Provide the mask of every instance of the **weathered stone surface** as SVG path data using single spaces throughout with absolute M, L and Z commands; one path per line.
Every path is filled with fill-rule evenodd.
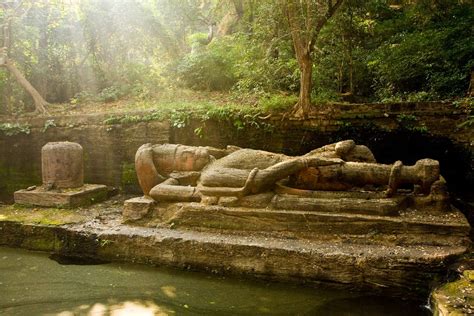
M 108 226 L 88 223 L 60 227 L 25 225 L 13 222 L 0 222 L 0 244 L 46 251 L 54 251 L 65 254 L 107 260 L 129 261 L 211 271 L 220 273 L 245 274 L 257 277 L 310 284 L 322 282 L 345 285 L 352 288 L 367 289 L 377 292 L 397 293 L 401 295 L 426 295 L 429 290 L 444 274 L 444 270 L 451 259 L 465 252 L 466 248 L 458 246 L 445 247 L 433 246 L 357 245 L 340 242 L 334 242 L 282 239 L 249 235 L 245 236 L 184 231 L 172 229 L 144 228 L 121 225 Z
M 89 205 L 95 203 L 101 202 L 107 198 L 107 186 L 95 184 L 86 184 L 79 188 L 69 189 L 59 189 L 47 190 L 42 187 L 31 190 L 20 190 L 15 192 L 14 195 L 15 203 L 23 205 L 51 207 L 56 207 L 69 208 Z
M 124 202 L 123 213 L 122 212 L 124 222 L 139 220 L 147 216 L 151 211 L 155 203 L 153 199 L 143 196 L 145 197 L 140 197 L 129 199 Z
M 199 203 L 172 203 L 168 209 L 164 203 L 154 208 L 146 227 L 122 223 L 122 210 L 123 200 L 116 198 L 85 208 L 67 225 L 57 224 L 45 226 L 45 221 L 38 217 L 41 212 L 30 212 L 31 220 L 13 217 L 11 207 L 0 207 L 0 245 L 56 252 L 63 254 L 108 260 L 130 261 L 212 271 L 222 273 L 242 273 L 258 277 L 311 284 L 325 281 L 357 288 L 393 292 L 403 295 L 410 293 L 428 293 L 432 285 L 446 275 L 447 266 L 467 249 L 467 238 L 469 227 L 463 216 L 456 212 L 449 212 L 434 216 L 408 212 L 396 217 L 364 215 L 336 214 L 281 210 L 275 211 L 263 209 L 233 208 L 214 205 L 207 206 Z M 64 215 L 44 210 L 48 222 L 55 223 L 54 215 L 63 220 Z M 221 227 L 219 220 L 211 222 L 220 216 L 226 218 Z M 195 226 L 207 228 L 196 232 Z
M 285 194 L 287 195 L 276 195 L 271 203 L 271 207 L 275 209 L 293 209 L 305 211 L 313 211 L 335 213 L 348 213 L 361 214 L 384 215 L 398 215 L 399 211 L 403 209 L 402 204 L 403 200 L 387 198 L 383 199 L 366 199 L 350 198 L 350 197 L 335 199 L 313 198 L 309 198 Z
M 41 151 L 42 163 L 42 178 L 44 187 L 61 189 L 74 188 L 80 187 L 84 184 L 83 179 L 83 151 L 82 146 L 76 143 L 68 142 L 51 142 L 43 146 Z
M 144 194 L 159 202 L 167 202 L 180 201 L 191 202 L 203 200 L 205 204 L 219 203 L 220 205 L 239 206 L 242 198 L 263 193 L 272 193 L 274 189 L 294 196 L 276 196 L 271 203 L 261 200 L 257 203 L 249 203 L 255 206 L 289 209 L 296 209 L 304 211 L 347 212 L 386 215 L 396 215 L 398 211 L 412 205 L 404 204 L 405 199 L 416 202 L 418 207 L 426 206 L 441 211 L 449 206 L 446 184 L 440 176 L 439 162 L 431 159 L 422 159 L 412 166 L 404 166 L 400 160 L 391 165 L 378 164 L 369 148 L 357 144 L 352 140 L 345 140 L 315 149 L 304 155 L 294 157 L 259 150 L 235 148 L 219 149 L 208 147 L 196 147 L 173 144 L 154 145 L 146 144 L 140 147 L 136 153 L 135 164 L 138 178 Z M 385 188 L 385 194 L 377 199 L 356 199 L 360 194 L 353 190 L 346 192 L 347 198 L 329 200 L 316 196 L 316 189 L 322 192 L 331 190 L 346 191 L 355 187 L 360 189 L 372 186 L 373 195 L 379 194 L 380 187 Z M 411 194 L 399 195 L 397 191 L 401 185 L 412 185 Z M 429 196 L 424 200 L 417 199 L 419 195 Z
M 220 233 L 225 232 L 230 234 L 245 235 L 249 234 L 267 236 L 271 235 L 283 238 L 302 238 L 312 240 L 326 240 L 345 241 L 350 243 L 381 244 L 414 244 L 441 245 L 445 246 L 469 244 L 469 235 L 470 227 L 463 215 L 456 210 L 434 215 L 415 211 L 402 212 L 397 216 L 382 216 L 335 212 L 331 210 L 327 212 L 319 211 L 298 211 L 287 209 L 274 210 L 267 208 L 247 208 L 216 205 L 204 205 L 200 203 L 176 203 L 162 204 L 156 206 L 153 212 L 153 216 L 145 225 L 152 227 L 173 227 L 181 229 Z

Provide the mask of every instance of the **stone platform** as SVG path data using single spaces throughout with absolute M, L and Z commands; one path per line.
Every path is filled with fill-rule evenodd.
M 96 184 L 86 184 L 78 188 L 45 190 L 43 187 L 37 187 L 31 190 L 19 190 L 14 193 L 14 199 L 16 204 L 35 206 L 66 208 L 70 208 L 82 206 L 86 206 L 103 201 L 107 198 L 107 186 Z
M 202 205 L 198 203 L 175 203 L 173 207 L 162 205 L 151 205 L 148 216 L 137 222 L 123 223 L 122 210 L 123 200 L 118 197 L 111 200 L 82 209 L 84 215 L 81 219 L 76 211 L 72 222 L 44 225 L 38 217 L 43 212 L 51 223 L 56 215 L 60 219 L 65 216 L 43 209 L 33 212 L 25 208 L 12 210 L 16 206 L 0 207 L 0 245 L 55 252 L 63 255 L 78 256 L 115 261 L 127 261 L 209 271 L 226 274 L 245 274 L 253 277 L 310 284 L 322 282 L 379 292 L 407 295 L 427 295 L 433 285 L 438 284 L 445 277 L 448 266 L 469 249 L 468 235 L 470 227 L 464 217 L 454 209 L 438 215 L 420 214 L 414 211 L 403 212 L 396 216 L 379 216 L 363 214 L 338 214 L 284 210 L 266 210 L 252 211 L 243 208 Z M 20 219 L 19 213 L 26 215 Z M 33 221 L 27 219 L 34 215 Z

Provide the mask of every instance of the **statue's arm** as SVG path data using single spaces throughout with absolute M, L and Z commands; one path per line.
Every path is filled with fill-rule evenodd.
M 135 158 L 135 167 L 139 183 L 145 195 L 149 195 L 151 189 L 158 184 L 164 181 L 166 178 L 160 175 L 157 170 L 154 164 L 153 159 L 153 148 L 151 144 L 143 144 L 137 151 Z
M 200 201 L 200 195 L 196 188 L 192 186 L 181 186 L 178 180 L 171 178 L 155 186 L 151 189 L 149 194 L 154 200 L 159 201 L 180 201 L 185 202 Z

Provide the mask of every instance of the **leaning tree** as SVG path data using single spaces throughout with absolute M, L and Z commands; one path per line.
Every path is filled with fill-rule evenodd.
M 14 60 L 9 55 L 11 48 L 12 33 L 11 28 L 13 20 L 21 14 L 22 4 L 23 1 L 3 1 L 0 5 L 2 16 L 1 32 L 0 61 L 0 67 L 6 68 L 14 77 L 18 84 L 24 88 L 32 98 L 34 102 L 35 111 L 43 114 L 47 113 L 46 108 L 47 103 L 41 95 L 25 77 L 22 73 L 16 66 Z
M 311 106 L 312 72 L 313 63 L 312 54 L 315 48 L 315 44 L 319 34 L 328 21 L 334 14 L 343 2 L 343 0 L 280 0 L 280 4 L 287 21 L 300 71 L 300 90 L 299 99 L 293 111 L 296 116 L 307 116 Z

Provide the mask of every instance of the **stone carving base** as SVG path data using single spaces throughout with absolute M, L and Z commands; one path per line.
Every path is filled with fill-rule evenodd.
M 406 245 L 448 245 L 463 244 L 468 241 L 469 226 L 461 213 L 455 209 L 448 209 L 444 212 L 431 211 L 427 208 L 419 210 L 396 208 L 406 202 L 402 197 L 387 199 L 330 199 L 328 194 L 324 199 L 304 198 L 303 202 L 295 203 L 294 196 L 284 195 L 276 195 L 272 197 L 265 194 L 244 197 L 237 206 L 231 198 L 220 199 L 213 205 L 201 203 L 153 203 L 147 198 L 137 198 L 126 201 L 123 214 L 127 222 L 138 221 L 139 226 L 169 228 L 193 231 L 242 235 L 250 234 L 280 238 L 303 239 L 315 241 L 344 241 L 350 243 Z M 260 205 L 271 199 L 269 207 L 249 207 L 249 205 Z M 298 206 L 299 210 L 291 209 Z M 301 208 L 304 201 L 305 208 Z M 377 205 L 381 208 L 377 211 Z
M 150 212 L 145 219 L 132 223 L 122 224 L 122 197 L 115 197 L 100 204 L 83 209 L 75 214 L 74 220 L 66 225 L 50 225 L 40 224 L 43 218 L 50 222 L 64 223 L 64 213 L 52 212 L 46 208 L 32 212 L 24 208 L 20 208 L 23 215 L 19 216 L 11 206 L 0 206 L 0 245 L 55 252 L 66 255 L 83 257 L 109 261 L 126 261 L 208 271 L 225 274 L 244 274 L 253 277 L 318 285 L 323 282 L 370 290 L 372 294 L 381 292 L 404 296 L 411 295 L 427 295 L 436 281 L 444 277 L 449 266 L 461 255 L 468 251 L 470 227 L 463 215 L 454 209 L 435 215 L 413 211 L 405 211 L 396 216 L 387 216 L 355 214 L 343 214 L 258 208 L 228 207 L 198 203 L 149 204 L 141 199 L 136 199 L 131 202 L 132 207 L 149 206 Z
M 26 205 L 48 207 L 70 208 L 89 205 L 104 201 L 107 197 L 107 186 L 95 184 L 86 184 L 81 187 L 72 189 L 59 189 L 47 190 L 42 187 L 38 187 L 32 190 L 19 190 L 14 193 L 14 199 L 16 204 Z

